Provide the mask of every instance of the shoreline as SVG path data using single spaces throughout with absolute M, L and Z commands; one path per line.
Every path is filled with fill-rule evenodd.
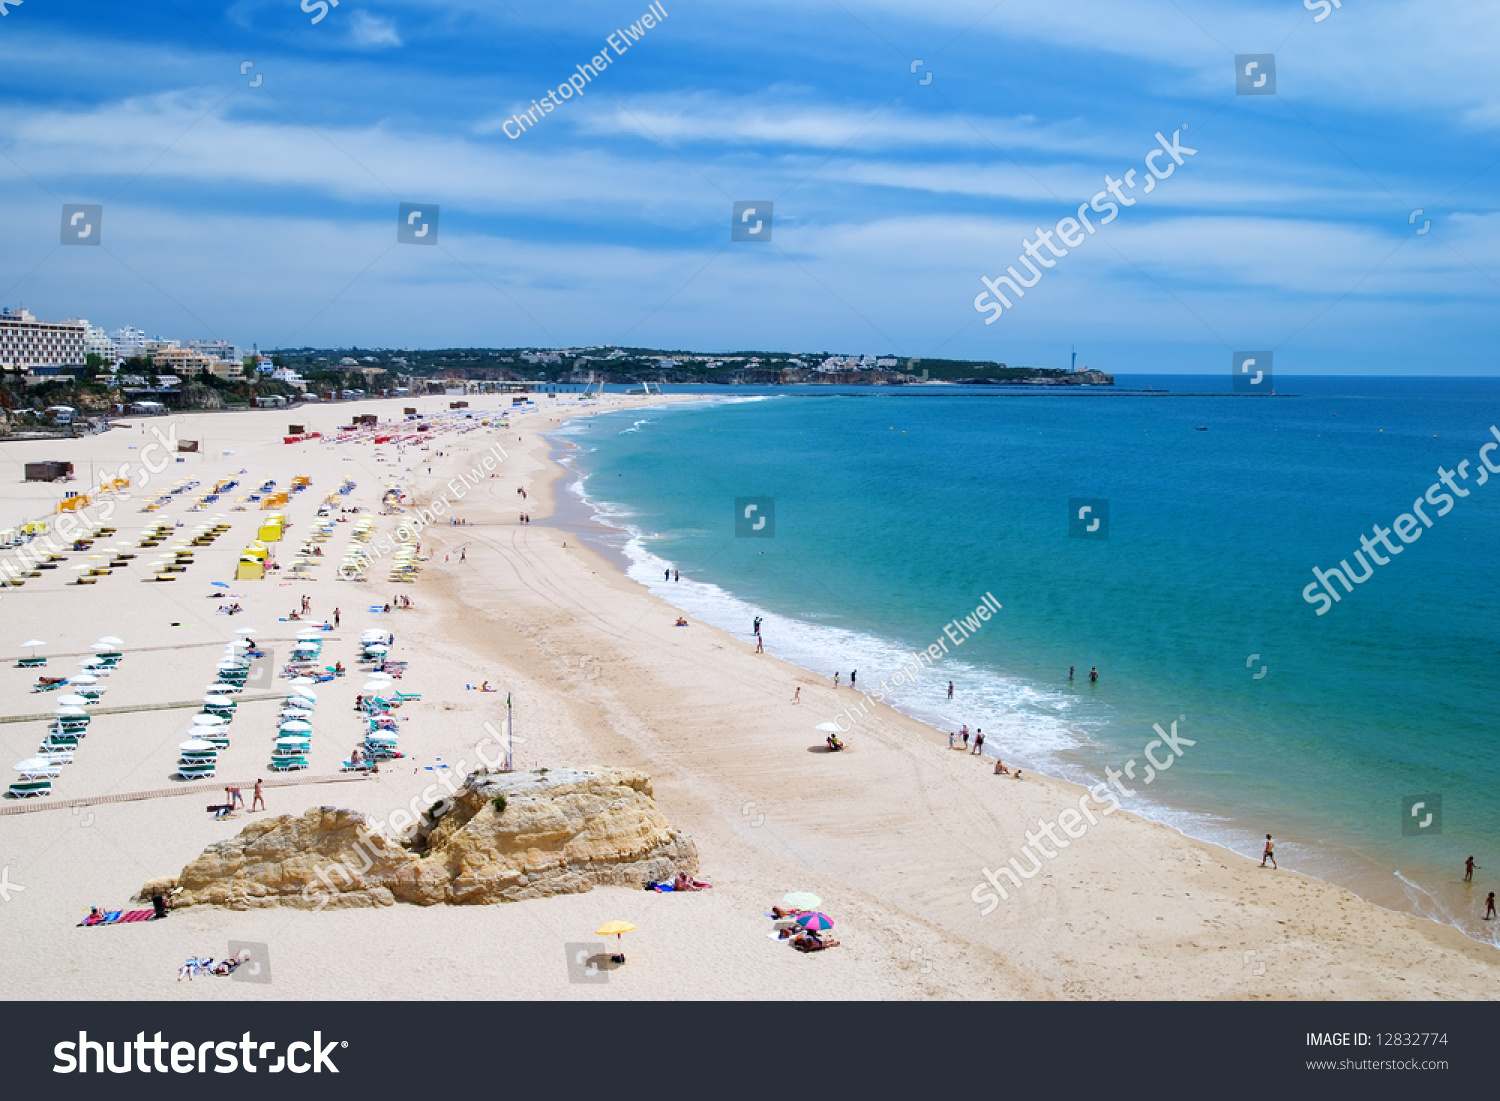
M 732 627 L 707 615 L 693 600 L 674 600 L 676 587 L 630 576 L 630 570 L 641 565 L 625 548 L 634 543 L 640 553 L 662 559 L 644 547 L 649 535 L 623 520 L 611 521 L 611 509 L 625 506 L 591 498 L 583 487 L 589 474 L 563 450 L 581 447 L 555 435 L 549 457 L 558 467 L 563 489 L 559 499 L 568 515 L 558 528 L 575 534 L 629 578 L 683 613 L 711 623 L 743 643 Z M 1320 846 L 1321 862 L 1349 872 L 1346 876 L 1299 872 L 1331 887 L 1347 890 L 1369 905 L 1452 929 L 1477 945 L 1491 949 L 1497 946 L 1465 929 L 1455 917 L 1424 911 L 1414 901 L 1412 891 L 1432 902 L 1429 910 L 1442 910 L 1444 900 L 1408 878 L 1381 865 L 1352 845 L 1341 843 L 1331 852 L 1325 840 L 1278 834 L 1278 849 L 1303 844 Z M 1235 848 L 1232 841 L 1248 841 L 1252 850 L 1259 846 L 1259 836 L 1247 820 L 1224 817 L 1204 808 L 1205 798 L 1159 796 L 1134 800 L 1122 807 L 1140 819 L 1170 829 L 1188 841 L 1211 846 L 1237 858 L 1255 861 L 1258 856 Z M 859 697 L 869 707 L 885 707 L 923 726 L 940 743 L 948 738 L 937 713 L 904 700 L 878 703 L 862 690 Z M 1085 791 L 1091 786 L 1079 777 L 1055 771 L 1073 751 L 1064 750 L 1040 764 L 1025 755 L 1004 756 L 1010 762 L 1020 761 L 1028 771 Z M 1367 892 L 1394 874 L 1405 886 L 1406 907 L 1369 897 Z M 742 607 L 743 617 L 764 611 L 718 581 L 699 581 L 694 584 L 713 588 Z M 887 646 L 901 647 L 863 629 L 842 628 L 844 632 Z M 824 682 L 825 676 L 795 657 L 786 659 L 808 676 Z M 989 677 L 996 675 L 953 659 L 955 668 Z M 719 395 L 673 395 L 681 399 L 718 403 Z M 1194 831 L 1217 822 L 1229 838 Z M 818 625 L 791 617 L 805 632 L 820 629 Z M 1087 736 L 1069 727 L 1069 733 L 1083 745 Z M 995 758 L 992 739 L 983 755 L 988 761 Z M 835 722 L 849 712 L 848 705 L 834 716 Z M 1020 681 L 1023 689 L 1042 690 Z M 858 733 L 857 719 L 849 732 Z M 769 613 L 785 621 L 780 613 Z
M 52 653 L 83 651 L 102 632 L 127 638 L 127 660 L 110 684 L 110 705 L 182 694 L 213 665 L 183 649 L 181 686 L 161 685 L 171 655 L 148 652 L 163 643 L 198 648 L 254 625 L 269 639 L 296 633 L 273 620 L 302 592 L 314 598 L 316 617 L 341 604 L 344 627 L 328 638 L 328 657 L 344 657 L 363 626 L 388 626 L 420 700 L 402 711 L 408 760 L 366 782 L 339 785 L 339 804 L 383 818 L 431 789 L 436 769 L 460 771 L 507 698 L 466 688 L 487 679 L 516 698 L 517 768 L 595 764 L 635 768 L 652 775 L 657 803 L 670 822 L 693 837 L 714 890 L 680 898 L 619 889 L 488 907 L 395 907 L 361 911 L 190 908 L 147 928 L 72 929 L 87 905 L 120 902 L 149 878 L 173 874 L 215 840 L 236 834 L 256 816 L 215 824 L 192 798 L 112 804 L 85 815 L 35 813 L 0 818 L 2 851 L 22 855 L 10 878 L 30 889 L 0 911 L 14 959 L 1 989 L 8 998 L 338 998 L 753 999 L 819 999 L 1488 998 L 1500 971 L 1493 953 L 1451 928 L 1376 907 L 1331 884 L 1289 871 L 1257 873 L 1251 861 L 1128 813 L 1109 814 L 985 917 L 972 896 L 984 873 L 1016 852 L 1034 823 L 1078 802 L 1081 788 L 1039 775 L 1016 783 L 947 748 L 934 729 L 882 705 L 860 726 L 845 754 L 826 754 L 812 725 L 843 701 L 822 679 L 706 623 L 674 629 L 675 609 L 548 520 L 566 486 L 545 434 L 558 421 L 597 410 L 548 406 L 511 418 L 509 431 L 442 436 L 432 456 L 380 461 L 368 444 L 283 446 L 273 430 L 284 414 L 246 418 L 231 461 L 204 456 L 201 477 L 246 466 L 254 477 L 311 474 L 316 490 L 291 502 L 293 524 L 344 477 L 360 483 L 349 503 L 373 504 L 393 479 L 424 504 L 494 441 L 510 452 L 498 478 L 468 489 L 450 512 L 468 523 L 423 529 L 424 570 L 414 586 L 333 582 L 331 574 L 287 592 L 287 582 L 236 583 L 248 613 L 232 619 L 206 615 L 205 584 L 231 568 L 251 512 L 176 585 L 135 585 L 127 570 L 85 590 L 44 581 L 13 596 L 48 619 Z M 102 716 L 58 787 L 58 798 L 148 788 L 174 755 L 178 723 L 132 714 Z M 789 889 L 815 890 L 838 923 L 839 950 L 807 958 L 766 941 L 765 907 Z M 633 921 L 631 965 L 600 987 L 570 983 L 563 949 L 607 919 Z M 227 937 L 269 944 L 275 983 L 174 983 L 182 958 L 222 950 Z M 350 679 L 321 686 L 311 776 L 331 772 L 355 732 Z M 272 714 L 240 716 L 223 773 L 235 777 L 262 769 Z M 22 671 L 0 671 L 5 713 L 38 711 Z M 303 813 L 320 795 L 273 788 L 271 813 Z M 375 968 L 340 967 L 338 944 L 377 944 Z M 416 606 L 386 616 L 364 610 L 400 587 Z M 115 516 L 124 539 L 152 520 L 130 505 Z M 4 747 L 24 753 L 36 731 L 0 725 Z M 522 484 L 534 524 L 516 523 Z M 610 410 L 660 404 L 611 396 Z M 342 526 L 329 551 L 336 562 L 349 529 Z

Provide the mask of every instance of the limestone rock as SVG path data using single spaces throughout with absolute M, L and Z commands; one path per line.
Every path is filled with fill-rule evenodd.
M 174 879 L 155 879 L 142 888 L 142 898 L 177 886 L 176 907 L 210 904 L 240 909 L 280 905 L 301 908 L 389 906 L 397 902 L 421 904 L 481 904 L 587 891 L 600 884 L 641 888 L 647 880 L 670 879 L 677 871 L 698 872 L 695 843 L 670 826 L 653 801 L 649 776 L 630 770 L 595 769 L 471 775 L 435 821 L 417 831 L 411 849 L 377 831 L 359 812 L 327 807 L 255 822 L 235 837 L 210 846 Z M 495 797 L 504 796 L 505 811 L 496 811 Z

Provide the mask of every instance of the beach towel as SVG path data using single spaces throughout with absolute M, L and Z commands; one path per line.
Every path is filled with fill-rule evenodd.
M 154 912 L 151 908 L 126 912 L 122 911 L 110 911 L 105 913 L 103 918 L 98 920 L 86 919 L 78 924 L 82 926 L 122 924 L 143 921 L 152 919 Z

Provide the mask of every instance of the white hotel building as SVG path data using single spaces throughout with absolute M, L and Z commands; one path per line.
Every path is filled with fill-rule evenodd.
M 0 312 L 0 370 L 25 370 L 34 367 L 59 367 L 82 366 L 85 362 L 85 342 L 88 325 L 86 321 L 75 319 L 59 322 L 39 322 L 29 311 L 22 309 L 16 312 L 6 309 Z

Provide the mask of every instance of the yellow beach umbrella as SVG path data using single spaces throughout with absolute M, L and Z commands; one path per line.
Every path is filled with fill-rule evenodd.
M 629 931 L 634 931 L 637 927 L 627 922 L 621 921 L 611 921 L 595 931 L 595 934 L 601 936 L 616 935 L 618 940 L 623 933 Z

